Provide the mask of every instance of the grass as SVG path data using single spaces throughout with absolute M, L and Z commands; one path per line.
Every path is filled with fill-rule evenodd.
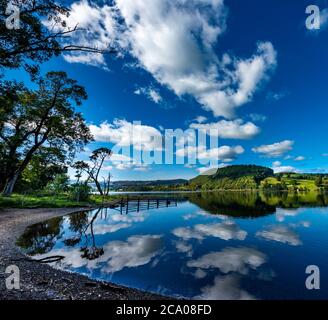
M 79 202 L 70 200 L 68 196 L 64 194 L 54 196 L 50 195 L 31 195 L 13 194 L 12 196 L 6 197 L 0 196 L 0 208 L 53 208 L 84 207 L 102 205 L 103 201 L 102 197 L 98 195 L 91 195 L 89 201 L 81 201 Z M 109 196 L 105 198 L 105 203 L 113 200 L 117 197 L 113 196 Z
M 315 185 L 315 181 L 314 180 L 306 179 L 299 179 L 287 178 L 285 177 L 281 178 L 281 181 L 274 177 L 269 177 L 262 181 L 261 184 L 263 184 L 266 182 L 270 185 L 276 185 L 281 183 L 285 183 L 286 184 L 288 188 L 293 188 L 294 185 L 291 183 L 295 180 L 297 184 L 295 186 L 296 188 L 306 190 L 311 192 L 314 191 L 318 191 L 318 187 Z

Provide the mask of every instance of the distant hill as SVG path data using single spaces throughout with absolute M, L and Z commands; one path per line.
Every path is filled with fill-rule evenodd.
M 182 179 L 176 179 L 172 180 L 161 180 L 139 181 L 115 181 L 111 184 L 113 189 L 121 189 L 125 190 L 129 189 L 131 190 L 136 189 L 141 190 L 146 189 L 144 190 L 149 189 L 157 187 L 171 187 L 180 185 L 184 185 L 188 184 L 188 180 Z
M 261 181 L 269 177 L 275 176 L 272 169 L 266 167 L 254 165 L 233 165 L 222 168 L 219 168 L 210 172 L 208 171 L 200 175 L 195 178 L 190 180 L 190 185 L 195 189 L 201 188 L 204 189 L 224 189 L 228 190 L 249 189 L 257 189 Z

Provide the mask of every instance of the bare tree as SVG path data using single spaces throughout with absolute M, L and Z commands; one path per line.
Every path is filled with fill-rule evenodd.
M 88 175 L 87 182 L 91 180 L 95 183 L 97 189 L 101 196 L 106 196 L 109 194 L 110 182 L 110 173 L 107 178 L 108 179 L 103 178 L 103 186 L 100 180 L 101 179 L 100 174 L 104 164 L 105 160 L 107 160 L 111 157 L 112 153 L 111 149 L 105 148 L 99 148 L 94 150 L 90 156 L 90 162 L 81 161 L 77 161 L 73 166 L 75 169 L 86 172 Z

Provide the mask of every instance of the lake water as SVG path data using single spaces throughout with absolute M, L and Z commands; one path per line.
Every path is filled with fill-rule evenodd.
M 53 263 L 54 267 L 84 274 L 90 277 L 166 295 L 196 299 L 328 299 L 328 196 L 311 194 L 295 195 L 288 194 L 278 195 L 269 195 L 254 193 L 233 193 L 201 193 L 176 195 L 177 202 L 171 201 L 163 207 L 150 204 L 150 209 L 142 201 L 139 212 L 134 211 L 131 204 L 129 208 L 101 209 L 57 218 L 29 227 L 18 241 L 18 245 L 28 254 L 36 258 L 41 258 L 56 255 L 66 256 L 63 260 Z M 321 290 L 308 290 L 304 284 L 307 276 L 305 272 L 307 265 L 317 265 L 320 269 Z

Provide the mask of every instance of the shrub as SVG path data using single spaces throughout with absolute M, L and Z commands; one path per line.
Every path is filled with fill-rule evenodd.
M 91 187 L 85 184 L 72 184 L 69 191 L 69 196 L 71 200 L 78 201 L 85 201 L 89 200 L 90 193 L 91 191 Z

